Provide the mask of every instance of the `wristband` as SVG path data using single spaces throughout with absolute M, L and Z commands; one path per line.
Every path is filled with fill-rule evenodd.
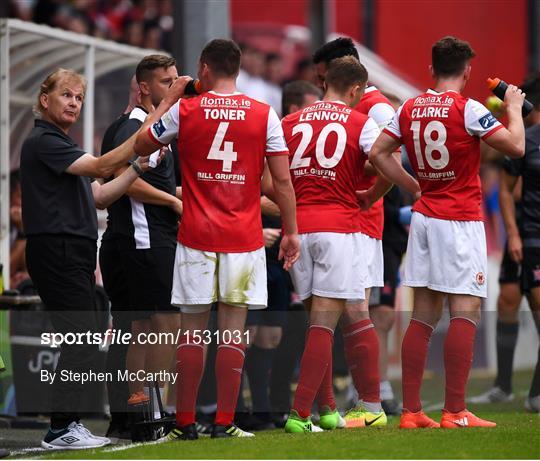
M 130 165 L 131 165 L 138 175 L 139 176 L 141 176 L 143 173 L 143 171 L 139 164 L 135 161 L 129 161 Z

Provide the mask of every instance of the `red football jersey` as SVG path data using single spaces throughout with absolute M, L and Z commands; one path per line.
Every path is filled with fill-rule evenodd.
M 480 138 L 486 138 L 502 127 L 493 115 L 479 102 L 465 97 L 454 91 L 439 93 L 429 89 L 427 92 L 408 100 L 402 105 L 389 125 L 385 128 L 385 132 L 402 142 L 405 146 L 410 163 L 418 179 L 422 191 L 421 198 L 413 205 L 413 210 L 428 216 L 446 220 L 475 221 L 482 220 L 482 198 L 479 174 L 480 162 Z
M 366 114 L 374 120 L 381 130 L 387 125 L 395 114 L 395 112 L 389 100 L 374 86 L 369 86 L 365 91 L 364 95 L 355 109 L 364 114 Z M 384 198 L 380 198 L 368 211 L 361 210 L 360 223 L 361 221 L 361 232 L 373 238 L 382 239 L 384 224 L 384 209 L 383 202 Z M 364 175 L 360 182 L 358 190 L 365 190 L 370 188 L 376 182 L 376 176 L 372 176 Z
M 152 138 L 165 145 L 177 136 L 182 176 L 182 197 L 184 209 L 177 240 L 187 247 L 207 251 L 228 253 L 253 251 L 263 246 L 260 201 L 261 180 L 265 156 L 288 154 L 279 118 L 271 107 L 239 93 L 226 95 L 209 92 L 193 98 L 182 99 L 169 110 L 150 130 Z
M 292 181 L 295 189 L 297 204 L 297 220 L 299 233 L 325 232 L 352 233 L 360 231 L 360 210 L 355 193 L 369 150 L 380 132 L 375 122 L 366 115 L 358 112 L 339 101 L 335 102 L 324 101 L 315 103 L 283 119 L 282 124 L 290 153 L 289 157 Z

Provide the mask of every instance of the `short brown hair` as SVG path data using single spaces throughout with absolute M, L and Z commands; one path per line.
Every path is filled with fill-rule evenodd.
M 150 78 L 152 71 L 158 68 L 168 69 L 170 67 L 176 65 L 176 60 L 172 57 L 164 55 L 158 54 L 155 54 L 146 56 L 141 60 L 137 66 L 135 73 L 137 84 Z
M 83 98 L 86 91 L 86 85 L 87 85 L 85 77 L 71 69 L 59 68 L 47 76 L 41 84 L 36 104 L 34 106 L 33 110 L 36 115 L 43 115 L 46 111 L 41 102 L 41 96 L 44 94 L 48 94 L 56 89 L 57 85 L 64 80 L 75 81 L 83 86 Z
M 432 48 L 432 65 L 435 76 L 445 77 L 456 76 L 464 71 L 470 59 L 474 57 L 475 53 L 469 43 L 452 36 L 446 36 L 435 43 Z
M 210 68 L 216 75 L 224 77 L 233 77 L 237 75 L 240 69 L 241 53 L 240 49 L 234 41 L 223 39 L 214 39 L 207 44 L 202 51 L 200 57 L 200 62 L 208 65 Z
M 282 115 L 285 116 L 290 113 L 290 108 L 293 104 L 300 107 L 304 104 L 304 97 L 307 95 L 314 95 L 320 98 L 321 96 L 321 90 L 313 84 L 307 81 L 301 80 L 290 82 L 283 87 L 282 98 Z
M 368 73 L 364 66 L 353 56 L 344 56 L 346 57 L 337 58 L 331 61 L 326 74 L 325 79 L 326 84 L 330 87 L 341 93 L 347 90 L 355 84 L 365 85 L 368 79 Z

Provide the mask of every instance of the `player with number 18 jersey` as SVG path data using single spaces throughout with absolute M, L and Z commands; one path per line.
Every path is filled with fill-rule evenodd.
M 481 205 L 482 195 L 479 175 L 480 159 L 480 139 L 485 139 L 503 127 L 483 105 L 454 91 L 439 93 L 430 90 L 405 102 L 384 131 L 404 143 L 412 167 L 416 175 L 422 192 L 421 197 L 413 206 L 414 211 L 410 234 L 404 284 L 410 286 L 426 286 L 432 289 L 449 293 L 464 294 L 486 297 L 487 293 L 485 276 L 487 268 L 486 244 Z M 425 233 L 421 230 L 428 225 L 439 230 Z M 428 256 L 429 264 L 421 263 Z M 426 217 L 431 218 L 429 225 Z
M 486 281 L 487 257 L 485 233 L 481 210 L 480 159 L 480 138 L 495 149 L 517 158 L 523 156 L 523 122 L 521 116 L 523 96 L 517 88 L 510 85 L 505 95 L 509 124 L 506 130 L 482 104 L 460 95 L 471 75 L 470 60 L 476 55 L 468 42 L 447 35 L 433 45 L 431 71 L 435 81 L 434 88 L 406 101 L 378 139 L 370 154 L 370 161 L 388 179 L 414 193 L 421 192 L 421 198 L 414 204 L 405 263 L 404 285 L 413 287 L 413 313 L 402 342 L 403 410 L 399 427 L 406 429 L 440 427 L 422 411 L 420 389 L 431 336 L 442 314 L 445 298 L 448 305 L 450 320 L 444 343 L 445 399 L 440 428 L 495 427 L 496 423 L 479 418 L 467 410 L 465 395 L 474 349 L 477 322 L 480 318 L 481 299 L 487 296 Z M 411 177 L 392 157 L 392 153 L 400 144 L 404 145 L 417 180 Z

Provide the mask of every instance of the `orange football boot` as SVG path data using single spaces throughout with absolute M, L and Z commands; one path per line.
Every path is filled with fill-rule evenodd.
M 145 403 L 149 402 L 149 397 L 143 392 L 145 391 L 141 391 L 133 393 L 130 397 L 128 401 L 128 405 L 136 405 Z
M 495 423 L 490 421 L 484 420 L 476 416 L 468 410 L 464 410 L 457 413 L 453 413 L 443 410 L 442 413 L 441 424 L 439 425 L 443 428 L 451 429 L 455 428 L 476 427 L 495 427 L 498 425 Z
M 399 427 L 403 429 L 428 428 L 440 428 L 440 424 L 428 417 L 423 411 L 421 411 L 414 413 L 407 410 L 403 410 L 400 421 Z

